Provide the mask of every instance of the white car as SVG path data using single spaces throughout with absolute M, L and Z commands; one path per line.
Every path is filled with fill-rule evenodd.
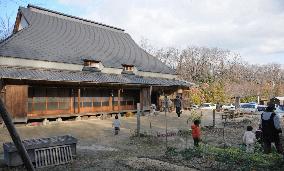
M 191 109 L 198 109 L 200 107 L 197 105 L 193 105 L 192 104 Z
M 200 109 L 207 110 L 211 110 L 216 109 L 216 104 L 208 103 L 203 103 L 202 105 L 201 103 Z
M 223 105 L 222 108 L 224 111 L 229 110 L 227 111 L 235 110 L 235 106 L 232 104 L 228 104 L 230 105 Z

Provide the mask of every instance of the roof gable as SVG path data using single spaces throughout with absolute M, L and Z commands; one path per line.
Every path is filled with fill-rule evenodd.
M 140 71 L 171 74 L 175 74 L 175 71 L 164 64 L 160 61 L 143 50 L 136 44 L 129 34 L 125 33 L 123 29 L 118 28 L 95 22 L 64 14 L 34 6 L 29 5 L 28 8 L 20 8 L 19 11 L 25 18 L 29 24 L 28 27 L 16 33 L 0 44 L 0 56 L 7 56 L 28 59 L 67 63 L 76 64 L 83 64 L 83 59 L 90 59 L 103 62 L 102 63 L 105 67 L 116 68 L 122 68 L 122 64 L 133 65 Z

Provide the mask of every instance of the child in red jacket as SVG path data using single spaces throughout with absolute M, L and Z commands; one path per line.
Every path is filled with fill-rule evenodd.
M 194 146 L 198 147 L 199 145 L 199 143 L 201 139 L 201 130 L 199 126 L 200 125 L 200 121 L 199 120 L 195 120 L 193 125 L 191 127 L 192 131 L 192 135 L 194 142 Z

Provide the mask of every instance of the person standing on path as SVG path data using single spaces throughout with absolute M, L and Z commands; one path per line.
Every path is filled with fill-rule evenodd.
M 272 104 L 271 103 L 261 115 L 261 128 L 263 137 L 263 141 L 264 153 L 266 153 L 266 154 L 271 152 L 271 143 L 274 142 L 278 153 L 283 154 L 283 150 L 282 145 L 280 141 L 280 133 L 282 136 L 282 130 L 280 124 L 280 117 L 274 112 L 275 108 L 276 107 Z
M 180 117 L 181 112 L 181 108 L 182 104 L 181 99 L 180 100 L 179 96 L 176 96 L 175 102 L 176 112 L 178 117 Z
M 199 146 L 199 143 L 201 139 L 201 131 L 200 124 L 200 120 L 194 120 L 194 123 L 191 127 L 192 131 L 192 135 L 194 142 L 194 146 L 197 147 Z
M 245 143 L 246 147 L 246 152 L 252 153 L 253 151 L 254 153 L 254 144 L 256 140 L 255 132 L 254 134 L 252 131 L 253 130 L 252 126 L 247 126 L 247 132 L 246 130 L 243 136 L 243 143 Z
M 114 120 L 112 125 L 114 128 L 114 134 L 117 135 L 118 135 L 118 133 L 120 129 L 121 124 L 119 118 L 118 120 L 118 115 L 115 116 L 115 120 Z

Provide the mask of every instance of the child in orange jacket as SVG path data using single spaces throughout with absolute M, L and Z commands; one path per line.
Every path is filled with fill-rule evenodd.
M 201 139 L 201 130 L 199 124 L 200 126 L 200 122 L 199 120 L 195 120 L 193 125 L 191 127 L 192 131 L 192 135 L 194 142 L 194 146 L 198 147 L 199 145 L 199 143 Z

